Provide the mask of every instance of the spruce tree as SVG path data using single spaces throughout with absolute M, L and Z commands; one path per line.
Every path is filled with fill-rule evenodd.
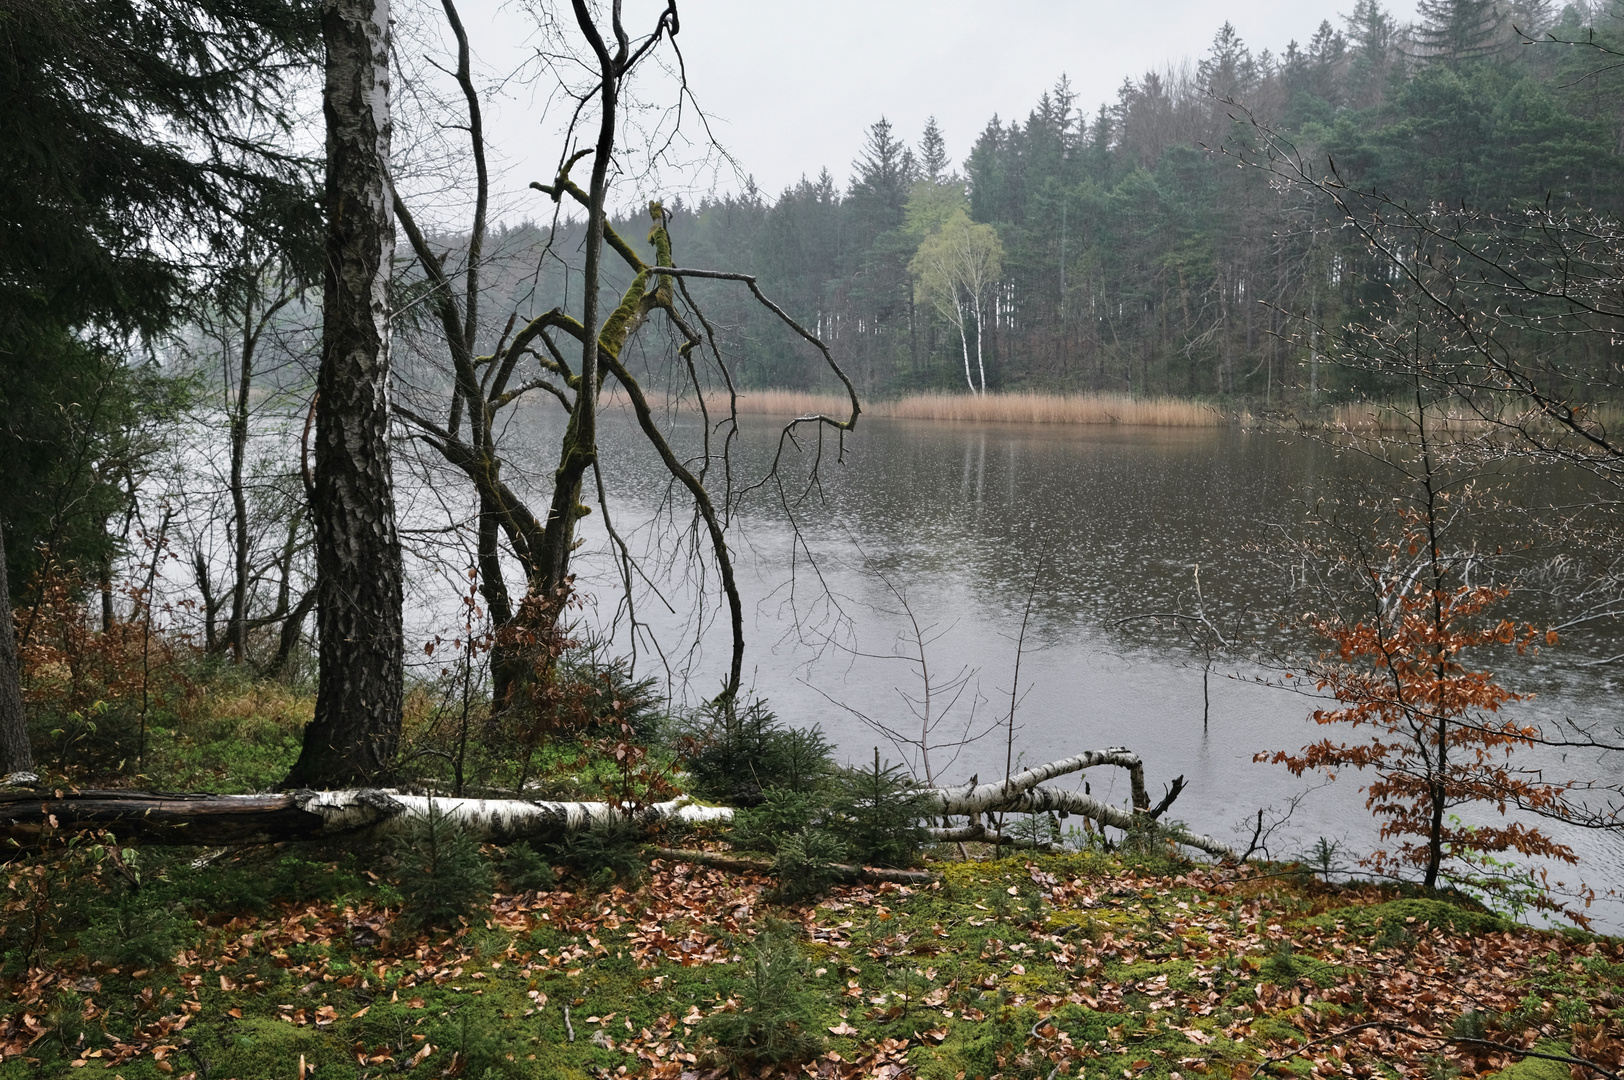
M 933 183 L 941 182 L 945 177 L 949 162 L 944 140 L 936 119 L 933 114 L 928 120 L 921 140 L 918 158 L 921 173 L 923 178 Z
M 1501 17 L 1496 0 L 1420 0 L 1417 10 L 1422 20 L 1412 29 L 1417 54 L 1425 58 L 1454 63 L 1484 58 L 1498 52 L 1501 47 L 1500 29 Z

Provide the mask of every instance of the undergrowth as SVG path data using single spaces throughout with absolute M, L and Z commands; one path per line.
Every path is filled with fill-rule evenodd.
M 928 1080 L 1120 1076 L 1143 1078 L 1251 1076 L 1265 1056 L 1281 1059 L 1272 1075 L 1311 1074 L 1316 1060 L 1346 1061 L 1356 1074 L 1383 1075 L 1392 1065 L 1478 1077 L 1512 1065 L 1513 1057 L 1446 1040 L 1479 1039 L 1610 1062 L 1624 1032 L 1624 942 L 1489 923 L 1479 911 L 1380 889 L 1189 865 L 1155 875 L 1104 852 L 932 864 L 941 880 L 927 887 L 831 885 L 820 902 L 778 902 L 770 879 L 657 861 L 639 882 L 599 882 L 563 865 L 551 888 L 517 881 L 545 861 L 538 848 L 476 851 L 512 879 L 485 896 L 486 909 L 419 932 L 412 919 L 404 868 L 379 874 L 378 853 L 277 849 L 231 853 L 200 867 L 196 851 L 85 846 L 7 866 L 4 989 L 16 1006 L 0 1024 L 0 1080 L 70 1075 L 79 1061 L 129 1080 L 284 1079 L 304 1056 L 307 1077 L 662 1078 L 816 1074 L 840 1079 L 905 1074 Z M 50 920 L 33 955 L 19 955 L 35 870 L 46 871 Z M 1376 1041 L 1336 1033 L 1376 1021 L 1432 1032 L 1427 1040 L 1388 1030 Z M 1406 928 L 1399 945 L 1378 946 L 1385 926 Z

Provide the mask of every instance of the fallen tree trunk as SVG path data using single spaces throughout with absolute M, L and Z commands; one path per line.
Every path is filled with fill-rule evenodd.
M 609 803 L 468 799 L 408 795 L 384 788 L 255 795 L 176 794 L 127 791 L 0 791 L 0 837 L 33 846 L 52 834 L 107 829 L 120 838 L 172 844 L 216 845 L 314 840 L 363 832 L 382 835 L 399 831 L 428 816 L 431 808 L 460 823 L 479 839 L 499 843 L 522 839 L 553 838 L 626 819 L 620 810 Z M 698 822 L 731 820 L 730 808 L 700 806 L 684 798 L 647 806 L 633 813 L 630 820 L 648 823 L 663 820 Z
M 708 866 L 733 872 L 775 873 L 773 861 L 746 857 L 733 854 L 684 849 L 654 848 L 650 852 L 659 858 Z M 886 869 L 844 864 L 830 864 L 826 868 L 837 881 L 861 883 L 880 883 L 889 882 L 914 885 L 928 885 L 940 879 L 940 875 L 924 870 Z
M 610 803 L 461 798 L 407 794 L 387 788 L 244 795 L 22 789 L 0 790 L 0 837 L 30 847 L 55 834 L 105 829 L 122 839 L 205 846 L 312 840 L 365 833 L 384 834 L 401 831 L 435 811 L 455 820 L 480 840 L 497 843 L 554 838 L 627 820 L 625 812 Z M 970 824 L 928 830 L 934 839 L 1016 843 L 1015 839 L 981 823 L 982 814 L 1053 812 L 1080 815 L 1106 826 L 1131 831 L 1156 821 L 1184 787 L 1180 776 L 1157 806 L 1151 808 L 1141 758 L 1120 746 L 1049 762 L 994 783 L 923 789 L 932 818 L 967 816 Z M 1041 786 L 1046 780 L 1100 765 L 1120 766 L 1129 772 L 1132 810 L 1111 806 L 1086 794 Z M 636 809 L 628 818 L 635 822 L 728 823 L 734 817 L 732 808 L 702 806 L 681 798 Z M 1164 828 L 1164 834 L 1176 842 L 1227 860 L 1244 861 L 1229 846 L 1183 828 Z
M 1091 751 L 1038 766 L 1010 776 L 1008 780 L 980 785 L 974 779 L 962 786 L 927 789 L 927 793 L 941 804 L 938 813 L 949 815 L 975 814 L 1010 809 L 1003 804 L 1049 779 L 1100 765 L 1114 765 L 1127 769 L 1130 776 L 1132 802 L 1136 810 L 1149 810 L 1149 799 L 1144 780 L 1143 764 L 1139 756 L 1122 747 L 1112 747 L 1102 751 Z
M 1142 815 L 1111 806 L 1082 793 L 1035 787 L 1004 801 L 993 809 L 999 812 L 1020 813 L 1059 812 L 1087 817 L 1099 823 L 1127 831 L 1143 829 L 1153 821 L 1148 815 Z M 1195 833 L 1178 826 L 1158 826 L 1166 837 L 1177 843 L 1198 849 L 1219 858 L 1236 862 L 1244 861 L 1234 850 L 1209 836 Z M 989 829 L 980 821 L 972 821 L 969 825 L 928 830 L 933 838 L 944 841 L 983 841 L 991 843 L 1010 843 L 1012 838 Z M 947 813 L 967 813 L 950 809 Z
M 971 819 L 967 825 L 929 829 L 932 838 L 942 841 L 981 841 L 999 844 L 1015 844 L 1020 842 L 996 829 L 989 829 L 980 819 L 983 814 L 1052 812 L 1081 815 L 1103 825 L 1129 831 L 1146 828 L 1163 814 L 1184 787 L 1182 776 L 1174 781 L 1166 797 L 1153 809 L 1145 783 L 1142 759 L 1124 747 L 1112 747 L 1102 751 L 1090 751 L 1023 771 L 1005 781 L 983 784 L 972 782 L 956 787 L 927 789 L 938 817 L 966 816 Z M 1040 786 L 1044 781 L 1099 765 L 1114 765 L 1129 770 L 1133 811 L 1109 805 L 1086 794 Z M 1228 861 L 1244 861 L 1234 850 L 1211 837 L 1181 827 L 1160 827 L 1169 839 Z

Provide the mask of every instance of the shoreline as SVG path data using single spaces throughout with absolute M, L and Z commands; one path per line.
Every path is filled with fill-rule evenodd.
M 1200 401 L 1168 397 L 1134 398 L 1122 393 L 1063 394 L 1016 390 L 975 395 L 932 392 L 863 402 L 863 414 L 882 418 L 961 422 L 993 422 L 1038 424 L 1210 428 L 1250 422 L 1250 414 L 1231 415 Z M 840 395 L 788 390 L 759 390 L 740 393 L 738 411 L 742 414 L 799 415 L 809 413 L 845 414 L 850 402 Z

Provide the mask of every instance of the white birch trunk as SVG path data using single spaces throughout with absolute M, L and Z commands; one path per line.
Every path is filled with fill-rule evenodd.
M 341 791 L 298 792 L 293 801 L 301 810 L 322 818 L 322 832 L 342 833 L 365 828 L 376 834 L 403 831 L 429 816 L 431 808 L 481 840 L 496 842 L 530 836 L 559 835 L 606 827 L 628 819 L 619 808 L 605 802 L 564 802 L 406 795 L 389 789 L 356 789 Z M 684 797 L 639 808 L 628 820 L 648 824 L 662 819 L 694 823 L 732 821 L 732 808 L 701 806 Z
M 967 385 L 971 392 L 975 393 L 975 385 L 971 373 L 967 333 L 964 322 L 963 304 L 959 299 L 955 288 L 954 297 L 955 321 L 961 340 L 961 348 Z
M 982 308 L 979 291 L 972 296 L 973 301 L 974 315 L 976 321 L 977 353 L 977 365 L 980 381 L 980 393 L 986 394 L 983 346 L 983 327 Z

